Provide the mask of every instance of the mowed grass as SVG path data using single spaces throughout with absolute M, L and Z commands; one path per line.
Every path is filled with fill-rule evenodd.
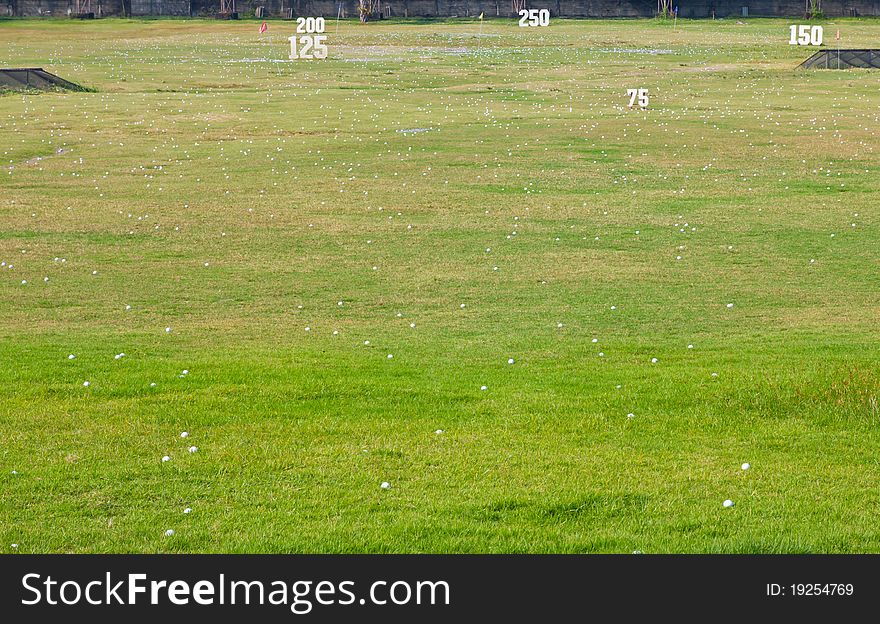
M 41 66 L 96 92 L 0 95 L 0 488 L 0 552 L 25 552 L 880 552 L 880 368 L 879 72 L 794 70 L 814 50 L 787 45 L 789 20 L 729 20 L 691 22 L 553 20 L 549 28 L 518 28 L 515 21 L 457 22 L 328 23 L 329 60 L 286 62 L 293 24 L 274 21 L 262 37 L 255 22 L 0 20 L 0 56 L 6 66 Z M 877 47 L 880 21 L 843 20 L 824 24 L 828 44 L 839 27 L 845 47 Z M 628 109 L 628 88 L 648 88 L 649 109 Z

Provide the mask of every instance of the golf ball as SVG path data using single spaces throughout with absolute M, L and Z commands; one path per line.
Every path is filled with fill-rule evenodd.
M 389 489 L 391 486 L 389 482 L 382 482 L 380 487 L 383 489 Z
M 734 502 L 732 500 L 728 499 L 726 499 L 723 503 L 723 507 L 727 508 L 732 507 L 734 506 Z
M 741 470 L 746 470 L 750 469 L 750 464 L 748 463 L 743 463 L 741 467 L 743 469 Z

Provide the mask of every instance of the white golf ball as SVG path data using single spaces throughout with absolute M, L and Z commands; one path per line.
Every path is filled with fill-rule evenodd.
M 734 502 L 732 500 L 728 499 L 726 499 L 723 503 L 723 507 L 727 508 L 732 507 L 734 506 Z
M 166 333 L 170 333 L 171 331 L 171 327 L 166 327 L 165 330 Z
M 382 482 L 381 486 L 379 486 L 383 489 L 389 489 L 391 486 L 389 482 Z
M 164 456 L 163 456 L 161 461 L 163 462 L 167 462 L 171 460 L 170 456 L 166 455 Z
M 512 358 L 509 358 L 508 360 L 508 364 L 514 364 L 515 362 L 516 361 Z
M 748 463 L 743 463 L 741 467 L 743 469 L 741 470 L 746 470 L 750 469 L 750 464 Z
M 194 453 L 198 451 L 198 447 L 194 446 L 192 446 L 188 449 L 190 453 Z
M 12 543 L 11 546 L 12 549 L 16 549 L 20 546 L 16 543 Z
M 444 433 L 445 432 L 441 429 L 439 429 L 435 431 L 435 434 L 439 435 Z
M 188 514 L 192 512 L 192 509 L 188 507 L 183 510 L 183 511 L 184 514 Z
M 170 537 L 174 535 L 175 533 L 176 532 L 172 529 L 169 529 L 165 531 L 165 535 L 166 537 Z
M 71 360 L 75 359 L 76 356 L 73 354 L 69 354 L 68 357 L 69 360 Z
M 652 358 L 651 361 L 651 363 L 657 363 L 658 361 L 658 359 L 656 358 Z
M 388 354 L 387 357 L 387 359 L 393 359 L 393 354 Z
M 90 386 L 90 382 L 88 381 L 84 381 L 83 384 L 84 387 L 88 387 Z
M 186 431 L 182 431 L 180 435 L 181 438 L 187 438 L 189 435 L 190 434 Z
M 733 303 L 729 303 L 725 306 L 729 309 L 734 307 L 734 305 Z
M 482 385 L 480 388 L 481 391 L 485 391 L 487 390 L 487 386 L 486 385 Z

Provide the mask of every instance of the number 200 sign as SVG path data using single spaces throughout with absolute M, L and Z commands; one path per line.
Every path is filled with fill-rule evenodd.
M 325 29 L 325 19 L 321 17 L 313 18 L 298 17 L 296 35 L 289 37 L 291 46 L 290 55 L 290 60 L 301 59 L 326 59 L 328 53 L 326 41 L 327 35 L 316 33 L 323 33 Z

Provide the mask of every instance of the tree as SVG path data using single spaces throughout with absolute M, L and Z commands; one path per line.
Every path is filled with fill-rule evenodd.
M 358 7 L 359 17 L 361 22 L 366 22 L 381 10 L 380 8 L 381 0 L 358 0 Z

